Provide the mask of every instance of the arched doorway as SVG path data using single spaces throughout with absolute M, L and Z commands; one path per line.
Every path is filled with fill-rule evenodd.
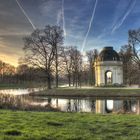
M 105 85 L 112 85 L 113 80 L 112 76 L 112 72 L 109 70 L 108 69 L 105 73 Z

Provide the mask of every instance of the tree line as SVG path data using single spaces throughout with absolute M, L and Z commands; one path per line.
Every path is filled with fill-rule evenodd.
M 64 46 L 63 41 L 64 43 L 63 31 L 60 27 L 47 25 L 44 29 L 37 29 L 30 35 L 23 38 L 25 44 L 23 49 L 25 53 L 25 56 L 19 60 L 19 65 L 16 69 L 12 66 L 8 65 L 15 70 L 10 73 L 7 68 L 7 73 L 4 72 L 4 63 L 0 64 L 1 76 L 0 82 L 6 81 L 7 77 L 11 77 L 12 81 L 16 83 L 30 82 L 34 81 L 47 83 L 46 84 L 49 90 L 52 86 L 57 88 L 59 85 L 68 84 L 68 86 L 73 86 L 78 87 L 85 85 L 91 85 L 91 86 L 95 84 L 94 62 L 98 56 L 98 50 L 96 49 L 88 50 L 84 56 L 79 50 L 78 50 L 76 46 Z M 128 33 L 128 43 L 121 47 L 119 54 L 123 62 L 124 80 L 124 84 L 140 84 L 140 29 L 136 30 L 130 30 Z M 85 63 L 85 58 L 87 59 Z
M 140 87 L 140 29 L 136 29 L 138 30 L 129 30 L 128 33 L 128 43 L 125 45 L 121 47 L 120 54 L 121 58 L 123 62 L 123 66 L 124 80 L 124 84 L 130 84 L 128 85 L 134 84 L 138 84 Z

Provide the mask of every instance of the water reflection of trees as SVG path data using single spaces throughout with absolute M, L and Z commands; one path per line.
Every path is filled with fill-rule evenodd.
M 95 112 L 95 103 L 96 101 L 95 100 L 91 100 L 91 111 L 94 112 Z
M 72 100 L 68 99 L 67 106 L 67 112 L 71 112 L 71 101 Z
M 68 101 L 66 107 L 66 111 L 69 112 L 89 112 L 87 111 L 91 112 L 95 112 L 96 108 L 95 110 L 96 106 L 96 100 L 91 100 L 83 99 L 85 100 L 77 99 L 68 99 Z M 136 112 L 135 107 L 137 110 L 137 101 L 135 100 L 123 100 L 122 109 L 122 110 L 124 113 L 127 112 L 125 113 L 130 112 L 134 112 L 132 113 Z M 118 111 L 117 109 L 116 111 Z
M 70 112 L 77 112 L 81 111 L 81 100 L 77 99 L 68 99 L 67 106 L 67 111 Z
M 68 101 L 66 107 L 67 105 L 66 109 L 67 107 L 66 111 L 69 112 L 87 112 L 88 111 L 95 112 L 95 100 L 88 100 L 84 99 L 86 100 L 76 99 L 68 99 Z
M 133 107 L 134 105 L 135 107 L 137 102 L 134 100 L 124 100 L 123 103 L 123 111 L 126 112 L 133 112 L 132 107 Z
M 70 112 L 76 112 L 80 111 L 80 104 L 81 106 L 80 101 L 79 99 L 68 99 L 67 106 L 67 111 Z
M 30 99 L 30 102 L 36 102 L 41 103 L 41 101 L 46 101 L 47 105 L 47 107 L 50 106 L 60 109 L 61 111 L 72 112 L 92 112 L 96 113 L 96 99 L 65 99 L 53 98 L 49 97 L 46 99 L 47 98 L 41 99 L 43 98 L 36 98 L 25 95 L 24 99 L 29 101 Z M 140 106 L 138 101 L 136 100 L 130 100 L 125 99 L 127 100 L 117 100 L 113 103 L 115 103 L 113 108 L 113 112 L 120 113 L 135 113 L 140 112 Z M 100 110 L 101 108 L 105 109 L 104 106 L 105 108 L 104 104 L 102 104 Z

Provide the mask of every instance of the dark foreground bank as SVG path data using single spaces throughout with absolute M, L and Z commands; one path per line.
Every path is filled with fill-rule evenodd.
M 18 111 L 0 110 L 0 140 L 55 140 L 98 140 L 96 139 L 105 140 L 139 140 L 140 138 L 140 116 L 132 115 L 97 115 L 90 113 L 72 113 L 50 112 L 30 112 Z

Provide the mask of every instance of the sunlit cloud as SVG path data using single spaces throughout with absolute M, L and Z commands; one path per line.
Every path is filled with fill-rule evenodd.
M 4 54 L 1 53 L 0 56 L 0 60 L 4 61 L 2 62 L 8 63 L 16 67 L 18 66 L 18 62 L 17 55 L 14 55 L 10 54 L 12 55 Z

